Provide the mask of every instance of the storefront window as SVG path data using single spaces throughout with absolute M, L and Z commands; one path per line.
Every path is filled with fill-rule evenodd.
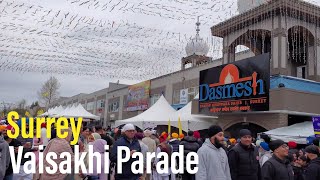
M 87 110 L 86 105 L 85 103 L 81 103 L 81 104 L 85 110 L 86 108 Z
M 115 102 L 108 105 L 108 112 L 118 112 L 119 110 L 119 102 Z
M 180 104 L 180 89 L 176 90 L 174 90 L 173 95 L 173 104 Z
M 189 101 L 193 100 L 196 95 L 197 95 L 199 91 L 198 87 L 199 86 L 195 87 L 188 88 L 188 99 Z
M 87 105 L 87 110 L 89 110 L 89 111 L 94 109 L 94 104 L 96 103 L 92 102 L 88 102 Z
M 103 98 L 102 100 L 98 100 L 97 103 L 97 109 L 102 108 L 106 107 L 105 106 L 105 101 Z
M 188 88 L 188 101 L 189 101 L 193 100 L 196 95 L 197 95 L 199 91 L 198 88 L 199 88 L 197 85 L 196 87 L 192 87 Z M 180 104 L 180 91 L 181 89 L 177 90 L 174 90 L 173 95 L 173 104 Z
M 151 106 L 157 102 L 157 101 L 161 96 L 161 94 L 153 94 L 150 99 L 150 106 Z

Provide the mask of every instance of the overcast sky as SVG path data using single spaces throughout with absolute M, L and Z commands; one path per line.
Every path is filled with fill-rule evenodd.
M 69 12 L 86 16 L 92 16 L 98 19 L 105 19 L 110 20 L 116 23 L 120 22 L 127 22 L 148 28 L 148 27 L 161 30 L 184 34 L 189 37 L 195 34 L 195 22 L 196 16 L 201 16 L 200 20 L 202 23 L 200 35 L 204 38 L 210 40 L 210 27 L 224 19 L 233 14 L 237 14 L 236 0 L 223 1 L 203 0 L 199 1 L 183 0 L 159 0 L 155 6 L 148 10 L 161 14 L 161 16 L 144 14 L 139 8 L 136 8 L 136 12 L 122 11 L 120 7 L 116 7 L 112 10 L 105 11 L 86 6 L 85 0 L 16 0 L 15 3 L 28 3 L 28 5 L 38 5 L 44 8 L 59 11 Z M 22 99 L 26 99 L 28 104 L 30 104 L 38 99 L 37 92 L 45 81 L 52 75 L 58 78 L 61 85 L 60 92 L 60 96 L 72 96 L 81 93 L 89 93 L 107 87 L 109 82 L 115 82 L 120 79 L 120 83 L 131 84 L 141 81 L 133 78 L 129 80 L 121 78 L 117 78 L 94 76 L 81 76 L 69 74 L 60 75 L 47 73 L 43 74 L 38 72 L 23 72 L 0 69 L 0 102 L 16 103 Z M 154 1 L 150 0 L 89 0 L 93 2 L 98 2 L 102 5 L 108 2 L 114 2 L 114 6 L 119 3 L 124 7 L 131 3 L 136 7 L 139 7 L 139 3 L 144 5 L 149 8 L 148 2 L 155 3 Z M 180 67 L 180 58 L 186 55 L 183 50 L 187 43 L 182 40 L 178 48 L 182 49 L 171 57 L 166 57 L 172 61 L 170 65 L 174 67 L 174 71 Z M 178 17 L 183 17 L 182 12 L 173 12 L 175 9 L 166 17 L 162 17 L 170 12 L 164 9 L 170 9 L 174 4 L 176 8 L 182 8 L 184 13 L 189 13 L 187 20 L 178 20 L 173 18 Z M 9 7 L 11 0 L 4 0 L 0 7 Z M 155 64 L 146 64 L 143 68 L 147 69 Z M 171 38 L 162 40 L 175 44 Z M 210 10 L 205 10 L 201 9 L 202 6 L 208 8 L 213 8 Z M 146 53 L 144 57 L 151 57 L 154 55 Z M 0 63 L 8 60 L 2 56 Z M 124 54 L 130 47 L 123 49 Z M 2 17 L 0 23 L 6 20 Z M 190 19 L 191 12 L 194 19 Z M 153 35 L 157 38 L 157 33 Z M 201 1 L 202 5 L 198 7 Z M 160 63 L 166 63 L 166 59 L 165 61 Z M 142 42 L 135 42 L 138 44 Z

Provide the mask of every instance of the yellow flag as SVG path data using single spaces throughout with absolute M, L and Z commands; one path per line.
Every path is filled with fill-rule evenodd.
M 168 124 L 168 139 L 170 139 L 171 135 L 171 124 L 170 119 L 169 117 Z
M 37 112 L 37 114 L 38 116 L 44 113 L 43 109 L 39 109 Z
M 27 117 L 31 116 L 30 115 L 30 114 L 27 110 L 25 113 L 26 118 Z
M 178 119 L 178 123 L 179 133 L 179 137 L 182 133 L 183 135 L 182 131 L 182 127 L 180 119 L 180 116 Z
M 46 92 L 44 94 L 43 92 L 43 97 L 46 97 L 50 95 L 48 94 L 50 93 Z

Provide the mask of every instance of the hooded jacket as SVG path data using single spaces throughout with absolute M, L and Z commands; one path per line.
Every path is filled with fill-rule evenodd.
M 319 156 L 318 158 L 311 160 L 309 164 L 306 169 L 305 175 L 305 179 L 308 180 L 319 180 L 320 178 L 320 157 Z
M 199 158 L 198 171 L 196 174 L 196 179 L 199 180 L 231 180 L 231 178 L 228 160 L 225 150 L 222 148 L 217 148 L 211 143 L 209 139 L 206 139 L 204 143 L 198 151 L 197 153 Z
M 9 144 L 4 140 L 2 136 L 0 136 L 0 179 L 4 179 L 4 178 L 6 171 L 6 170 L 9 166 L 10 161 Z

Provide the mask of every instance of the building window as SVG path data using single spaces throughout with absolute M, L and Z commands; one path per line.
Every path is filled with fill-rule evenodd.
M 300 66 L 298 67 L 297 68 L 297 76 L 298 78 L 302 78 L 305 79 L 307 75 L 306 67 L 307 68 L 306 66 Z
M 88 102 L 87 105 L 87 110 L 89 111 L 94 109 L 94 104 L 96 103 L 92 102 Z
M 103 98 L 102 100 L 98 100 L 97 103 L 97 109 L 104 108 L 105 106 L 105 101 Z
M 86 108 L 87 110 L 86 105 L 85 103 L 81 103 L 81 104 L 85 110 Z
M 198 87 L 194 87 L 188 88 L 188 99 L 189 101 L 193 100 L 196 95 L 197 95 L 199 91 L 199 87 L 197 86 Z
M 188 88 L 188 101 L 189 101 L 193 100 L 196 95 L 197 95 L 199 91 L 198 87 L 199 88 L 197 85 L 196 87 L 192 87 Z M 180 90 L 182 89 L 177 89 L 179 90 L 174 90 L 173 95 L 173 104 L 180 104 Z
M 157 101 L 161 96 L 161 94 L 153 94 L 152 96 L 151 94 L 150 102 L 150 106 L 151 106 L 157 102 Z
M 173 104 L 180 104 L 180 89 L 176 90 L 174 90 L 173 95 Z
M 118 112 L 119 110 L 119 102 L 115 102 L 108 105 L 108 112 Z

